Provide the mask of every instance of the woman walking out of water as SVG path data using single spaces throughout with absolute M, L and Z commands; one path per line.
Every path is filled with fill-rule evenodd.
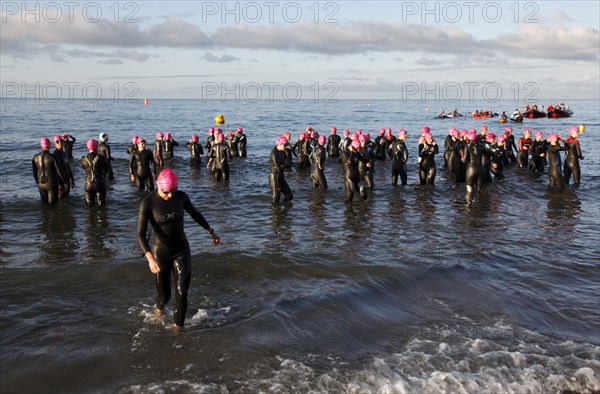
M 177 190 L 178 186 L 178 178 L 174 171 L 168 168 L 161 171 L 157 178 L 157 190 L 144 198 L 139 208 L 137 223 L 137 240 L 148 262 L 150 271 L 154 274 L 158 294 L 156 306 L 158 313 L 162 313 L 171 296 L 171 273 L 175 277 L 176 300 L 174 314 L 175 329 L 180 330 L 184 325 L 188 302 L 187 298 L 191 277 L 191 254 L 189 244 L 184 231 L 184 211 L 189 213 L 193 220 L 206 230 L 211 237 L 214 245 L 219 245 L 220 239 L 201 213 L 194 206 L 185 192 Z M 146 233 L 149 222 L 155 235 L 155 240 L 151 248 Z

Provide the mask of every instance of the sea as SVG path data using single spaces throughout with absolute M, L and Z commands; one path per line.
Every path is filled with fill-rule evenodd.
M 0 272 L 1 328 L 0 393 L 600 393 L 600 104 L 598 100 L 552 100 L 568 102 L 574 116 L 560 119 L 525 119 L 524 124 L 510 124 L 518 140 L 525 127 L 568 136 L 569 127 L 583 125 L 580 186 L 567 185 L 563 191 L 549 190 L 547 174 L 532 174 L 508 165 L 504 181 L 486 184 L 478 200 L 466 201 L 466 186 L 447 177 L 441 152 L 436 158 L 438 171 L 434 186 L 419 186 L 417 171 L 417 142 L 422 126 L 428 126 L 441 147 L 450 127 L 470 129 L 486 124 L 490 132 L 501 133 L 507 125 L 495 119 L 434 119 L 439 111 L 458 109 L 462 114 L 488 107 L 509 113 L 525 103 L 472 101 L 450 103 L 394 100 L 264 101 L 149 99 L 146 106 L 143 100 L 36 100 L 2 99 L 0 121 Z M 156 131 L 170 132 L 179 143 L 173 164 L 180 186 L 221 237 L 222 244 L 214 247 L 205 231 L 187 216 L 185 224 L 192 255 L 192 277 L 185 330 L 173 332 L 173 300 L 164 316 L 155 316 L 155 281 L 136 241 L 136 214 L 144 195 L 128 180 L 128 147 L 134 134 L 145 138 L 151 147 Z M 324 167 L 329 189 L 313 189 L 309 173 L 294 168 L 285 175 L 295 196 L 293 202 L 271 205 L 267 159 L 277 137 L 287 130 L 295 137 L 309 125 L 326 136 L 331 128 L 368 131 L 374 138 L 381 127 L 408 130 L 409 164 L 408 186 L 391 186 L 390 162 L 376 162 L 373 188 L 367 200 L 344 203 L 343 170 L 337 158 L 328 158 Z M 31 158 L 40 151 L 39 139 L 67 133 L 75 137 L 73 168 L 76 185 L 70 196 L 51 206 L 41 201 L 32 174 Z M 226 131 L 242 126 L 248 139 L 248 157 L 232 159 L 230 181 L 215 181 L 203 166 L 192 168 L 184 144 L 196 132 L 204 142 L 217 114 L 224 114 Z M 106 207 L 87 208 L 84 201 L 82 158 L 87 140 L 108 132 L 115 177 L 109 188 Z

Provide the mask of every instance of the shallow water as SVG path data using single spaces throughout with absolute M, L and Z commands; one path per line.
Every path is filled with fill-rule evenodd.
M 558 192 L 548 190 L 546 175 L 532 176 L 510 166 L 505 183 L 488 184 L 477 203 L 465 204 L 465 186 L 446 180 L 437 156 L 438 174 L 434 188 L 417 186 L 416 139 L 421 126 L 428 124 L 441 144 L 449 127 L 479 128 L 483 121 L 468 118 L 435 120 L 420 102 L 371 101 L 222 103 L 187 100 L 154 100 L 147 107 L 138 102 L 39 102 L 2 101 L 0 148 L 2 152 L 0 202 L 2 331 L 1 392 L 120 392 L 124 393 L 197 392 L 523 392 L 600 391 L 600 272 L 598 268 L 600 216 L 599 125 L 597 101 L 570 101 L 576 115 L 568 119 L 535 119 L 514 127 L 517 138 L 525 127 L 564 134 L 571 125 L 584 124 L 581 186 Z M 204 140 L 214 115 L 225 113 L 226 129 L 243 126 L 249 139 L 249 157 L 233 160 L 229 184 L 214 182 L 203 169 L 190 169 L 185 148 L 179 147 L 174 167 L 184 189 L 220 235 L 224 244 L 214 248 L 203 230 L 190 220 L 185 222 L 193 256 L 193 273 L 185 333 L 176 336 L 171 332 L 172 310 L 164 317 L 153 316 L 155 292 L 153 279 L 135 241 L 136 210 L 143 195 L 128 182 L 126 148 L 134 133 L 152 141 L 156 130 L 169 131 L 182 143 L 195 132 Z M 389 163 L 377 163 L 374 191 L 367 201 L 344 205 L 340 164 L 334 159 L 327 160 L 328 191 L 312 190 L 308 173 L 287 173 L 295 202 L 271 207 L 267 157 L 275 137 L 287 130 L 295 134 L 309 123 L 323 133 L 330 127 L 369 130 L 373 136 L 380 127 L 409 130 L 409 185 L 391 187 Z M 85 141 L 103 131 L 109 132 L 116 176 L 105 208 L 86 209 L 83 199 L 83 172 L 77 160 L 73 164 L 77 185 L 70 197 L 51 208 L 41 203 L 31 175 L 31 158 L 38 150 L 38 138 L 68 131 L 76 137 L 75 158 L 83 156 Z M 465 112 L 490 103 L 451 104 Z M 496 134 L 505 127 L 492 119 L 485 122 Z M 510 110 L 514 102 L 497 104 Z

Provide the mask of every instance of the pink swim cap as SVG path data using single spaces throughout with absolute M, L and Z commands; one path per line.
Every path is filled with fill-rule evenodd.
M 569 129 L 569 135 L 573 136 L 573 135 L 577 134 L 577 136 L 579 132 L 579 128 L 575 126 L 574 126 Z
M 213 131 L 218 134 L 218 133 L 222 133 L 222 130 L 219 128 L 217 128 Z
M 427 139 L 431 139 L 433 138 L 431 133 L 427 132 L 423 134 L 423 136 L 427 141 Z
M 330 130 L 331 133 L 334 134 L 338 131 L 337 130 L 336 127 L 331 127 Z
M 62 137 L 60 135 L 56 135 L 55 137 L 54 135 L 54 142 L 56 143 L 57 141 L 61 141 L 62 143 Z
M 512 133 L 512 128 L 509 126 L 507 126 L 504 131 L 505 134 Z
M 156 133 L 156 139 L 159 140 L 157 139 L 162 139 L 163 137 L 163 133 L 159 131 L 159 132 Z
M 354 139 L 351 145 L 353 147 L 356 149 L 360 148 L 360 143 L 358 139 Z
M 178 178 L 175 172 L 171 168 L 166 168 L 161 171 L 157 177 L 156 182 L 159 188 L 164 191 L 175 191 L 178 187 Z
M 399 129 L 398 133 L 398 137 L 402 137 L 400 136 L 405 135 L 406 137 L 407 133 L 402 127 L 401 129 Z
M 198 135 L 197 134 L 193 134 L 191 138 L 193 142 L 194 140 L 196 143 L 199 139 Z
M 232 131 L 231 130 L 228 134 L 229 138 L 233 138 L 235 135 L 236 134 Z
M 287 132 L 287 131 L 283 133 L 283 137 L 287 139 L 288 141 L 291 137 L 291 136 L 290 132 Z
M 49 150 L 51 146 L 51 143 L 49 139 L 45 137 L 40 139 L 40 145 L 42 149 L 43 150 Z
M 495 138 L 495 137 L 494 133 L 490 133 L 492 132 L 486 134 L 486 141 L 491 142 L 493 142 Z
M 505 138 L 504 135 L 501 135 L 497 138 L 496 142 L 505 142 Z
M 169 140 L 173 137 L 172 136 L 170 132 L 167 132 L 165 137 L 166 137 L 167 140 Z
M 467 138 L 471 141 L 472 141 L 476 140 L 477 136 L 475 131 L 471 131 L 467 134 Z
M 526 128 L 524 131 L 524 134 L 527 133 L 531 134 L 531 129 L 530 128 Z
M 346 138 L 349 134 L 351 132 L 347 129 L 346 128 L 343 132 L 343 134 Z
M 136 143 L 136 145 L 142 143 L 146 143 L 146 140 L 144 138 L 140 137 L 138 137 Z
M 219 133 L 217 136 L 217 140 L 220 142 L 223 142 L 224 140 L 224 135 L 223 133 Z
M 549 141 L 558 139 L 558 135 L 553 133 L 552 133 L 548 135 L 547 140 Z
M 242 133 L 243 132 L 243 128 L 242 127 L 238 127 L 236 131 L 239 133 Z
M 381 136 L 385 134 L 385 129 L 383 128 L 382 127 L 379 131 L 378 135 Z
M 359 135 L 358 140 L 360 142 L 365 142 L 366 140 L 366 136 L 364 135 Z
M 305 140 L 303 139 L 307 139 L 308 135 L 307 137 L 307 133 L 303 132 L 301 133 L 300 134 L 300 139 Z
M 535 137 L 539 136 L 543 136 L 543 132 L 540 130 L 536 130 L 534 136 L 535 134 Z
M 454 128 L 453 127 L 450 131 L 450 134 L 454 137 L 455 137 L 459 136 L 459 132 L 458 129 Z
M 486 125 L 482 125 L 480 128 L 480 131 L 487 131 L 487 127 Z
M 392 129 L 390 128 L 386 128 L 386 132 L 391 134 L 392 133 Z
M 214 134 L 215 130 L 214 128 L 210 127 L 208 130 L 209 134 Z
M 282 145 L 286 145 L 287 141 L 287 139 L 285 137 L 281 136 L 276 139 L 275 144 L 277 146 Z
M 430 128 L 427 126 L 423 126 L 421 130 L 421 131 L 423 134 L 430 133 Z
M 468 131 L 464 129 L 462 130 L 461 130 L 459 134 L 460 138 L 461 138 L 467 135 L 468 133 Z
M 319 135 L 318 142 L 320 145 L 324 145 L 326 141 L 326 137 L 323 135 L 321 135 L 320 137 Z
M 132 137 L 132 142 L 133 144 L 137 145 L 137 142 L 139 138 L 136 134 L 135 136 Z
M 312 130 L 312 126 L 308 125 L 307 124 L 306 129 L 307 132 Z
M 312 139 L 316 138 L 316 133 L 315 132 L 311 132 L 310 134 L 310 138 L 314 138 Z
M 86 145 L 89 151 L 92 151 L 97 149 L 98 145 L 99 144 L 97 140 L 91 139 L 89 140 L 88 140 Z

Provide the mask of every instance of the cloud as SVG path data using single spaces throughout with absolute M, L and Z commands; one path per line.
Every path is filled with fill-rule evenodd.
M 233 62 L 241 60 L 241 58 L 229 55 L 225 55 L 217 56 L 215 55 L 211 52 L 207 52 L 204 56 L 205 60 L 209 62 L 218 63 L 222 63 Z
M 558 27 L 547 27 L 536 25 L 527 25 L 520 28 L 519 33 L 504 34 L 499 36 L 490 44 L 507 55 L 527 58 L 594 61 L 598 61 L 600 51 L 599 46 L 600 38 L 598 30 L 582 27 L 576 27 L 569 29 Z
M 118 65 L 123 64 L 123 61 L 119 59 L 109 58 L 110 59 L 99 61 L 98 62 L 99 64 L 108 65 Z

